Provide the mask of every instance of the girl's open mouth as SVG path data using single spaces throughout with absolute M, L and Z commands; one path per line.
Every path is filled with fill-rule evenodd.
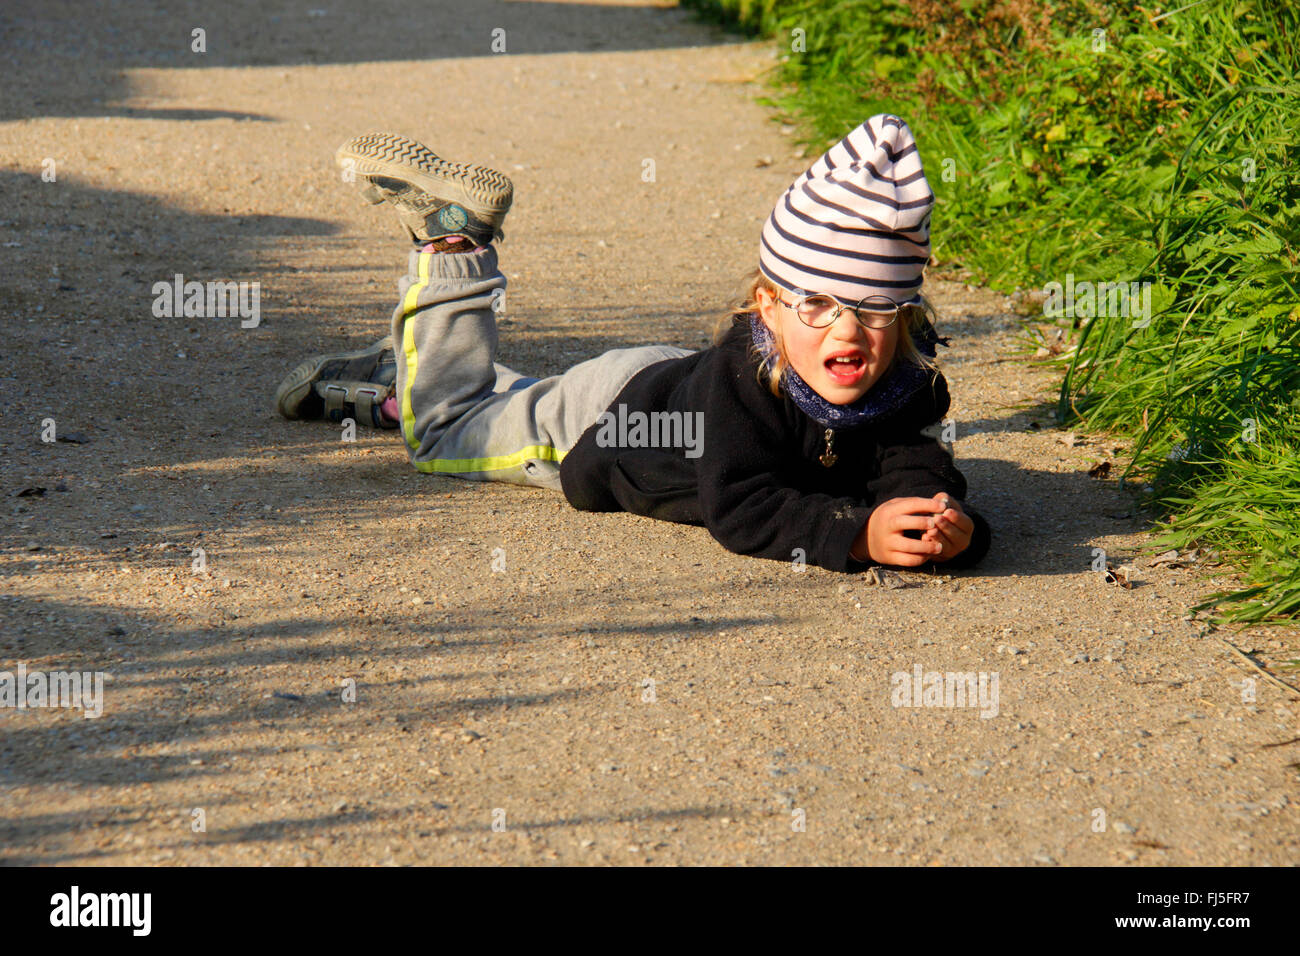
M 852 386 L 857 384 L 866 373 L 866 364 L 865 357 L 860 353 L 849 353 L 833 356 L 825 361 L 824 365 L 830 378 L 837 384 L 845 386 Z

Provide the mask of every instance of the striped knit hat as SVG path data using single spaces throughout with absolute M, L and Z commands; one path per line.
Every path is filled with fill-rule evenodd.
M 934 197 L 925 176 L 913 135 L 904 121 L 892 115 L 880 114 L 869 118 L 821 157 L 789 187 L 768 218 L 760 239 L 760 269 L 770 280 L 791 292 L 826 292 L 846 302 L 855 302 L 867 296 L 881 295 L 903 304 L 920 293 L 923 269 L 930 256 L 929 226 Z

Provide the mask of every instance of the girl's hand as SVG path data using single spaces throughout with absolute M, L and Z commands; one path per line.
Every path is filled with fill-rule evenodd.
M 932 546 L 936 544 L 940 545 L 941 551 L 930 558 L 937 562 L 947 561 L 959 554 L 969 546 L 974 530 L 974 524 L 971 518 L 964 513 L 960 502 L 956 499 L 941 493 L 935 496 L 934 500 L 941 509 L 946 502 L 948 507 L 928 519 L 929 526 L 922 537 L 922 541 Z
M 916 567 L 930 560 L 945 560 L 957 554 L 967 546 L 974 526 L 972 521 L 960 511 L 960 503 L 940 492 L 930 499 L 915 497 L 889 499 L 876 507 L 850 553 L 857 559 L 898 566 Z M 922 532 L 919 538 L 907 537 L 906 530 Z M 961 522 L 965 523 L 965 539 L 961 539 Z M 858 558 L 865 550 L 869 558 Z

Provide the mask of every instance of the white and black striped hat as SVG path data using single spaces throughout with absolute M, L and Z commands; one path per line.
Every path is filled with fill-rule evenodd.
M 833 146 L 790 186 L 774 208 L 763 229 L 760 242 L 760 269 L 771 281 L 791 292 L 826 292 L 848 303 L 879 294 L 901 304 L 915 298 L 921 289 L 923 269 L 930 256 L 929 228 L 934 196 L 927 181 L 913 135 L 905 122 L 889 114 L 874 115 Z

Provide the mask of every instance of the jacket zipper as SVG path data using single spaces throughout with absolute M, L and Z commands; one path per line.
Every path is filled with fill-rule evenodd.
M 833 451 L 833 443 L 834 433 L 832 429 L 828 428 L 824 432 L 825 448 L 819 459 L 823 466 L 829 468 L 833 466 L 839 458 Z

